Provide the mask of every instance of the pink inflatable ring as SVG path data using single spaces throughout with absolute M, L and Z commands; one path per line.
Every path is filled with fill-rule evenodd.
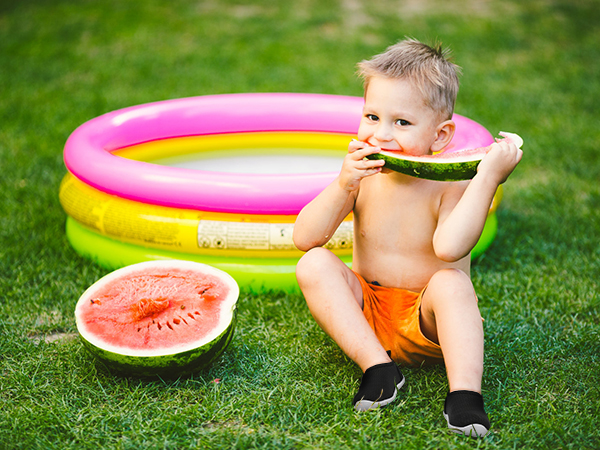
M 67 140 L 64 152 L 64 161 L 69 171 L 85 183 L 101 191 L 124 198 L 146 203 L 179 208 L 229 213 L 295 215 L 334 179 L 337 173 L 267 174 L 246 174 L 204 171 L 166 166 L 128 159 L 112 154 L 117 150 L 141 143 L 178 137 L 251 132 L 299 132 L 347 134 L 349 139 L 356 134 L 362 113 L 363 99 L 358 97 L 312 94 L 269 93 L 265 94 L 232 94 L 194 97 L 150 103 L 114 111 L 88 121 L 76 129 Z M 486 146 L 494 142 L 491 134 L 479 124 L 463 116 L 455 115 L 456 131 L 450 151 Z

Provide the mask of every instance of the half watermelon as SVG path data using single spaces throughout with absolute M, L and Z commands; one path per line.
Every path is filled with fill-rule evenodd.
M 184 376 L 208 366 L 224 352 L 233 335 L 236 318 L 236 306 L 240 290 L 234 279 L 225 272 L 207 265 L 188 261 L 166 260 L 144 262 L 124 267 L 103 277 L 86 290 L 78 301 L 75 310 L 77 328 L 84 344 L 88 350 L 111 369 L 126 375 L 173 377 Z
M 366 156 L 370 159 L 382 159 L 386 161 L 384 167 L 401 173 L 419 178 L 441 181 L 459 181 L 473 178 L 477 172 L 477 168 L 480 162 L 490 149 L 491 146 L 452 152 L 441 152 L 434 155 L 413 156 L 400 152 L 383 150 L 379 153 Z M 524 141 L 515 133 L 499 132 L 503 138 L 496 141 L 506 140 L 514 143 L 520 149 Z

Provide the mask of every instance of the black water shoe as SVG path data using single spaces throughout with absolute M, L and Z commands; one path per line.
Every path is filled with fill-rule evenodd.
M 394 401 L 398 391 L 405 384 L 405 378 L 394 361 L 387 363 L 375 365 L 367 369 L 363 375 L 359 389 L 353 400 L 354 409 L 358 411 L 366 411 L 384 406 Z
M 490 423 L 487 415 L 484 409 L 483 397 L 479 393 L 471 391 L 461 390 L 448 393 L 445 401 L 443 414 L 448 424 L 449 429 L 453 432 L 476 438 L 485 436 L 488 432 L 490 428 Z

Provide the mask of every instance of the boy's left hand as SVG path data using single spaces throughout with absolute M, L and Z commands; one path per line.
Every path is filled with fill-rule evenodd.
M 498 185 L 504 183 L 520 161 L 524 152 L 513 143 L 505 140 L 492 144 L 491 149 L 482 160 L 478 167 L 478 175 L 483 176 L 494 181 Z

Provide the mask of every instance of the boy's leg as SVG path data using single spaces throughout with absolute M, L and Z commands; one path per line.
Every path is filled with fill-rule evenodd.
M 481 316 L 477 304 L 477 299 L 470 279 L 462 270 L 448 269 L 437 272 L 431 279 L 423 295 L 420 314 L 421 328 L 426 337 L 441 346 L 446 367 L 450 391 L 463 390 L 468 390 L 480 393 L 483 368 L 483 329 Z
M 481 316 L 477 304 L 477 299 L 470 279 L 463 271 L 448 269 L 435 273 L 422 297 L 420 321 L 422 330 L 426 337 L 440 345 L 444 356 L 450 391 L 444 406 L 444 415 L 450 428 L 454 431 L 475 437 L 487 434 L 490 426 L 487 415 L 484 410 L 481 394 L 481 382 L 483 371 L 483 328 Z
M 331 252 L 322 248 L 316 248 L 309 251 L 300 261 L 297 267 L 297 278 L 313 317 L 321 327 L 364 372 L 358 392 L 352 402 L 356 411 L 363 411 L 384 406 L 394 401 L 398 390 L 404 384 L 405 378 L 381 345 L 362 312 L 363 302 L 362 289 L 359 281 L 355 274 Z
M 366 320 L 362 310 L 363 303 L 361 285 L 355 274 L 336 256 L 328 250 L 320 247 L 311 250 L 304 255 L 299 262 L 296 271 L 297 279 L 311 313 L 319 325 L 340 347 L 345 354 L 360 366 L 363 372 L 374 365 L 387 363 L 391 361 L 385 350 L 379 342 L 375 334 Z

